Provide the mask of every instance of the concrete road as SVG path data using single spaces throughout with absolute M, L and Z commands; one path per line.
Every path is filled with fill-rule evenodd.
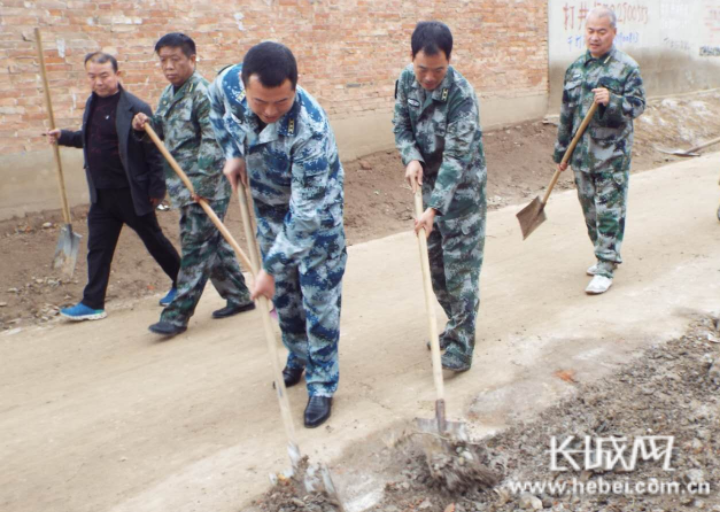
M 223 303 L 209 288 L 186 334 L 165 342 L 146 331 L 160 313 L 155 299 L 110 309 L 107 320 L 81 324 L 62 324 L 0 334 L 0 510 L 7 512 L 78 512 L 239 511 L 267 487 L 268 474 L 288 467 L 284 435 L 274 392 L 260 317 L 255 312 L 217 322 L 209 314 Z M 720 223 L 715 216 L 719 198 L 717 155 L 710 155 L 632 177 L 623 264 L 609 293 L 591 298 L 583 293 L 593 255 L 574 190 L 553 196 L 547 209 L 548 221 L 523 243 L 515 216 L 521 205 L 490 213 L 482 281 L 482 301 L 475 361 L 472 371 L 447 380 L 448 415 L 466 419 L 480 435 L 494 432 L 518 417 L 526 417 L 572 391 L 573 386 L 552 375 L 559 370 L 572 370 L 578 382 L 594 380 L 627 361 L 642 348 L 680 333 L 692 313 L 720 308 Z M 328 460 L 348 498 L 362 494 L 349 458 L 338 457 L 346 450 L 362 453 L 365 439 L 418 416 L 431 417 L 434 401 L 416 240 L 405 233 L 351 248 L 345 287 L 341 348 L 341 384 L 331 421 L 317 430 L 305 430 L 300 424 L 307 397 L 302 385 L 289 390 L 301 448 L 315 460 Z

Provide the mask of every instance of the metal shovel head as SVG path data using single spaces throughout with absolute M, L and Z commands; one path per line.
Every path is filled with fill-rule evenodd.
M 660 152 L 666 154 L 678 156 L 693 157 L 701 156 L 700 154 L 692 151 L 693 150 L 674 149 L 670 149 L 654 146 L 655 149 Z
M 519 221 L 523 237 L 523 239 L 527 239 L 530 234 L 546 220 L 546 216 L 544 210 L 545 205 L 542 202 L 539 196 L 530 203 L 519 212 L 516 215 Z
M 65 274 L 70 277 L 74 274 L 80 245 L 81 235 L 73 231 L 70 224 L 66 224 L 61 227 L 60 233 L 54 255 L 52 268 L 59 269 Z
M 444 420 L 444 429 L 441 429 L 436 418 L 429 419 L 423 418 L 416 418 L 416 422 L 420 436 L 422 446 L 430 461 L 435 454 L 444 453 L 451 449 L 452 444 L 459 441 L 467 441 L 468 438 L 465 424 L 461 422 Z
M 305 472 L 304 483 L 306 492 L 311 493 L 319 493 L 324 495 L 335 505 L 342 511 L 344 508 L 333 482 L 329 470 L 326 465 L 320 463 L 316 464 L 309 464 Z

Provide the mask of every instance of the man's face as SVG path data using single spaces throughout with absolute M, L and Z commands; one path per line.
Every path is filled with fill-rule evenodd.
M 428 91 L 432 91 L 438 87 L 443 80 L 447 72 L 449 64 L 449 60 L 443 51 L 439 51 L 436 55 L 426 55 L 422 50 L 417 53 L 413 59 L 414 72 L 417 80 L 424 89 Z
M 121 71 L 115 72 L 113 68 L 112 62 L 100 63 L 89 61 L 86 65 L 86 75 L 92 91 L 100 97 L 108 97 L 117 93 L 119 89 L 119 82 Z
M 276 122 L 292 108 L 295 96 L 295 91 L 290 80 L 286 79 L 280 86 L 271 88 L 263 86 L 258 76 L 254 74 L 250 76 L 246 88 L 246 95 L 249 107 L 264 123 L 269 124 Z
M 593 57 L 599 57 L 605 54 L 611 49 L 617 30 L 611 26 L 610 19 L 608 16 L 603 17 L 591 16 L 586 23 L 585 37 L 587 46 L 590 52 Z
M 195 69 L 196 55 L 188 57 L 184 54 L 181 48 L 177 47 L 162 47 L 158 52 L 163 73 L 167 80 L 174 86 L 178 87 L 183 85 L 192 75 Z

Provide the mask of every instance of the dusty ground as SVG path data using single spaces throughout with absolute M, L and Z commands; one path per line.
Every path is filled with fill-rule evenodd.
M 446 458 L 461 462 L 459 471 L 431 471 L 426 452 L 417 440 L 417 434 L 409 435 L 380 451 L 382 472 L 396 475 L 385 487 L 383 500 L 366 510 L 374 512 L 426 511 L 431 512 L 513 512 L 523 510 L 545 510 L 555 512 L 613 512 L 703 510 L 720 511 L 720 434 L 717 427 L 720 416 L 720 335 L 717 331 L 717 319 L 701 317 L 692 322 L 685 335 L 644 351 L 622 369 L 590 385 L 579 384 L 570 371 L 560 372 L 558 377 L 576 386 L 573 397 L 547 409 L 531 421 L 513 423 L 504 433 L 479 441 L 481 467 L 501 476 L 497 485 L 489 486 L 482 478 L 460 491 L 448 489 L 444 475 L 468 475 L 473 459 L 464 456 L 466 449 L 445 452 Z M 606 467 L 584 470 L 583 453 L 575 456 L 580 470 L 573 470 L 568 460 L 558 457 L 558 465 L 570 470 L 553 472 L 550 468 L 550 437 L 555 436 L 559 443 L 572 436 L 571 449 L 582 449 L 585 437 L 624 439 L 630 447 L 622 455 L 629 464 L 634 440 L 648 435 L 673 436 L 673 443 L 667 469 L 663 468 L 665 459 L 640 461 L 634 469 L 623 471 L 620 463 L 608 463 Z M 281 483 L 253 504 L 260 510 L 270 512 L 322 512 L 339 510 L 332 503 L 317 495 L 308 495 L 300 485 L 290 480 Z M 602 486 L 610 486 L 667 486 L 667 492 L 639 492 L 635 495 L 607 490 L 596 495 L 590 490 L 593 485 Z M 520 489 L 517 484 L 542 485 L 547 482 L 557 485 L 556 490 Z
M 59 211 L 51 211 L 23 218 L 0 222 L 0 258 L 4 262 L 0 269 L 0 329 L 30 323 L 45 322 L 57 315 L 59 308 L 76 303 L 81 297 L 86 275 L 85 251 L 87 236 L 85 222 L 87 208 L 74 208 L 74 228 L 83 235 L 76 272 L 73 280 L 68 281 L 49 267 L 58 235 Z M 349 244 L 353 244 L 381 237 L 407 229 L 411 216 L 411 198 L 402 179 L 402 166 L 395 151 L 384 151 L 346 164 L 346 225 Z M 546 186 L 553 169 L 549 156 L 556 136 L 556 126 L 533 121 L 484 134 L 488 165 L 488 200 L 490 209 L 528 201 Z M 686 148 L 720 134 L 720 93 L 706 93 L 685 97 L 652 102 L 638 123 L 633 168 L 637 173 L 680 158 L 657 152 L 653 146 Z M 169 282 L 132 232 L 125 230 L 116 252 L 108 294 L 108 302 L 129 299 L 166 292 Z M 173 211 L 157 212 L 164 232 L 178 246 L 177 214 Z M 237 208 L 231 207 L 227 219 L 231 231 L 243 245 L 244 237 Z M 557 187 L 561 190 L 573 187 L 571 173 L 562 177 Z

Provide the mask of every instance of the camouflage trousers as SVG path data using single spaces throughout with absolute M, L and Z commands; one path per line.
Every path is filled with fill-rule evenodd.
M 338 387 L 339 377 L 338 345 L 340 334 L 340 322 L 342 279 L 345 271 L 347 256 L 344 234 L 340 225 L 339 231 L 327 230 L 319 237 L 309 255 L 303 258 L 299 263 L 286 266 L 283 272 L 275 275 L 275 295 L 273 300 L 278 316 L 283 342 L 289 351 L 286 365 L 290 368 L 305 368 L 307 389 L 310 396 L 333 396 Z M 272 244 L 271 240 L 261 241 L 262 253 L 266 254 Z
M 629 174 L 628 166 L 622 164 L 626 158 L 618 158 L 618 165 L 610 166 L 606 170 L 589 172 L 574 171 L 575 181 L 588 232 L 589 237 L 593 244 L 598 267 L 597 274 L 607 277 L 612 278 L 615 267 L 622 262 L 620 251 L 624 235 L 626 217 Z
M 464 364 L 471 364 L 475 341 L 476 320 L 480 302 L 479 287 L 479 280 L 484 254 L 486 207 L 483 201 L 482 207 L 473 213 L 458 218 L 445 220 L 436 218 L 433 231 L 428 239 L 428 250 L 433 288 L 437 299 L 448 317 L 447 325 L 441 336 L 441 344 L 447 347 L 445 358 L 453 358 Z
M 231 246 L 227 243 L 199 204 L 192 203 L 180 208 L 180 235 L 182 250 L 181 266 L 177 284 L 178 293 L 172 303 L 162 311 L 161 321 L 184 327 L 191 318 L 209 278 L 219 294 L 230 304 L 243 305 L 250 303 L 250 294 L 235 254 Z M 208 202 L 221 220 L 225 217 L 230 199 Z

